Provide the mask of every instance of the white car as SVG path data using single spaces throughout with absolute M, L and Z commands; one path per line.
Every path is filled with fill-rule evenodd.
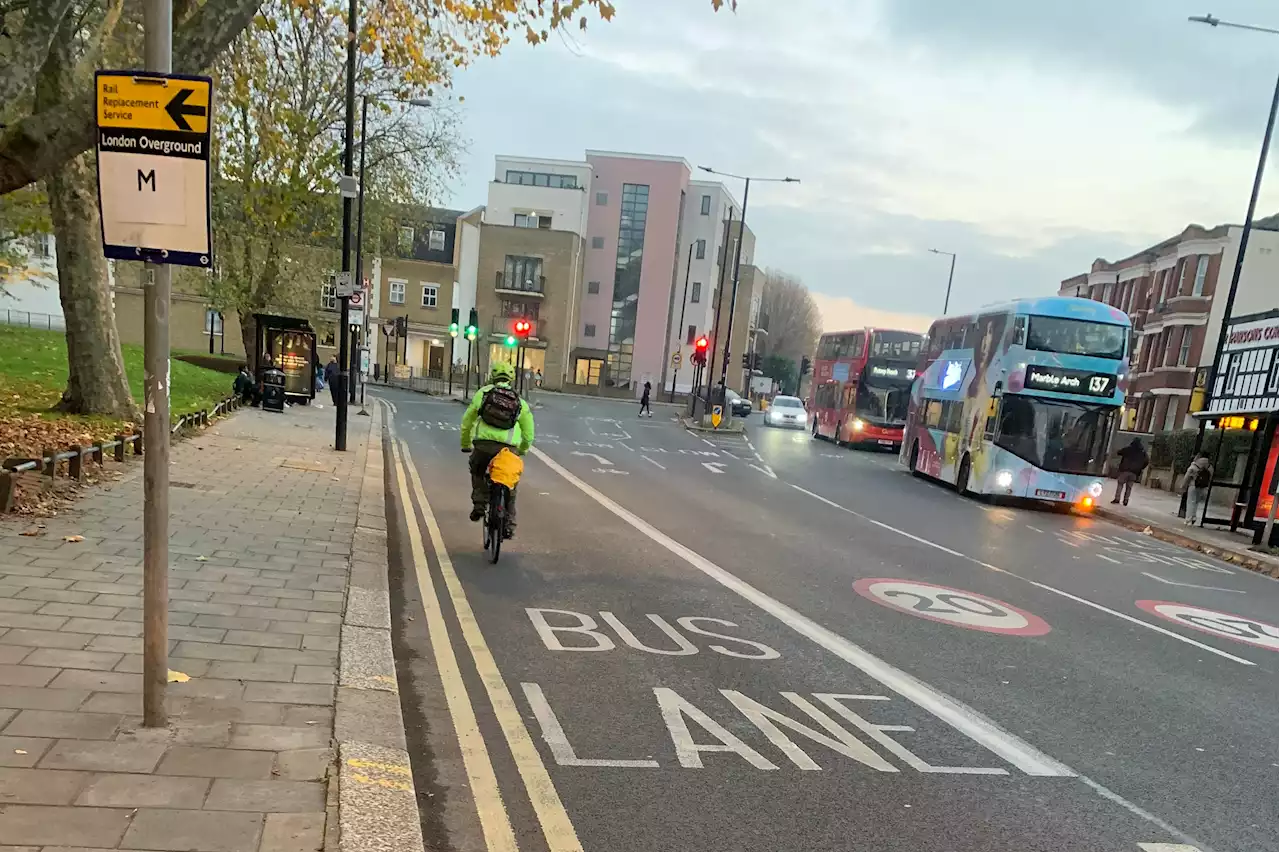
M 779 396 L 773 399 L 763 421 L 766 426 L 776 427 L 807 428 L 807 413 L 801 400 L 792 396 Z

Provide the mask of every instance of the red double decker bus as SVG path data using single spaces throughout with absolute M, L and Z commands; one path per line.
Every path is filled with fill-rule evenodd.
M 896 450 L 900 448 L 910 400 L 910 392 L 924 338 L 921 334 L 908 331 L 869 328 L 865 329 L 823 334 L 820 338 L 814 364 L 809 404 L 813 436 L 845 445 L 867 445 Z

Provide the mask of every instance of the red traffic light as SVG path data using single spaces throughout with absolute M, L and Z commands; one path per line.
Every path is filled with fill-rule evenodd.
M 705 352 L 709 346 L 709 340 L 705 335 L 697 338 L 694 345 L 696 350 L 700 352 Z
M 520 337 L 528 337 L 531 332 L 532 324 L 529 320 L 524 319 L 520 319 L 515 322 L 514 327 L 515 334 Z

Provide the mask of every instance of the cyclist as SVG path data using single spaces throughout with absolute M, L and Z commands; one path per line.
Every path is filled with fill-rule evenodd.
M 510 363 L 499 362 L 492 365 L 488 384 L 478 389 L 462 418 L 461 429 L 461 451 L 472 454 L 469 463 L 472 486 L 471 496 L 473 507 L 469 517 L 472 522 L 482 521 L 489 496 L 487 472 L 490 462 L 503 448 L 510 448 L 522 457 L 533 443 L 535 434 L 534 421 L 529 405 L 518 396 L 512 386 L 516 372 Z M 512 488 L 507 506 L 507 539 L 514 535 L 516 523 L 516 489 Z

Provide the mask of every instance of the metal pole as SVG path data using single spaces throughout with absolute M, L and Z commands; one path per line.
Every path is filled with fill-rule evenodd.
M 144 485 L 143 502 L 144 556 L 143 723 L 145 727 L 167 727 L 165 700 L 168 678 L 168 640 L 167 636 L 169 507 L 168 478 L 170 443 L 169 356 L 170 352 L 169 313 L 171 293 L 171 266 L 147 262 L 144 280 Z M 172 0 L 146 0 L 144 7 L 144 46 L 146 70 L 168 74 L 172 69 Z
M 365 165 L 368 95 L 362 96 L 361 107 L 360 153 L 355 256 L 355 286 L 361 289 L 363 297 L 363 269 L 362 265 L 363 233 L 363 214 L 365 187 Z M 365 340 L 363 333 L 350 354 L 350 373 L 353 378 L 349 385 L 350 403 L 356 403 L 356 378 L 360 373 L 358 368 L 359 342 Z M 367 320 L 370 307 L 366 300 L 364 306 L 364 314 Z
M 712 381 L 714 377 L 714 362 L 715 348 L 717 344 L 720 325 L 721 308 L 723 304 L 723 296 L 725 275 L 728 265 L 729 242 L 733 218 L 733 210 L 730 206 L 725 232 L 719 278 L 716 294 L 717 298 L 714 316 L 711 344 L 708 348 L 709 363 L 702 365 L 702 372 L 706 372 L 707 384 L 705 413 L 708 413 L 711 402 L 711 395 Z M 700 379 L 697 387 L 701 386 Z
M 740 221 L 739 236 L 735 254 L 733 283 L 723 356 L 721 367 L 720 383 L 722 391 L 722 399 L 726 381 L 728 360 L 729 360 L 737 292 L 738 292 L 742 246 L 745 239 L 745 218 L 749 196 L 749 189 L 751 180 L 748 176 L 745 180 L 744 196 L 742 216 Z
M 347 397 L 350 336 L 349 325 L 350 299 L 344 295 L 340 300 L 339 347 L 336 401 L 335 434 L 334 449 L 345 452 L 347 444 L 348 401 Z M 350 0 L 348 10 L 348 34 L 346 78 L 346 101 L 344 137 L 343 176 L 350 178 L 353 173 L 355 108 L 355 76 L 357 40 L 357 0 Z M 353 198 L 343 195 L 342 253 L 341 272 L 351 275 L 352 226 Z
M 467 363 L 465 384 L 464 393 L 464 399 L 470 398 L 471 367 L 472 369 L 472 340 L 468 336 L 467 349 Z
M 686 266 L 686 275 L 683 294 L 677 340 L 685 334 L 684 321 L 688 297 L 688 291 L 694 246 L 692 241 L 689 247 Z M 680 368 L 680 362 L 676 362 L 673 372 L 673 381 L 670 393 L 669 402 L 673 402 L 676 390 L 676 382 Z M 681 346 L 677 343 L 677 350 L 679 353 Z
M 946 293 L 944 300 L 944 309 L 943 314 L 946 315 L 949 307 L 949 300 L 951 292 L 955 266 L 956 259 L 956 255 L 952 253 Z
M 448 396 L 452 397 L 452 392 L 454 365 L 454 360 L 456 348 L 456 337 L 451 336 L 450 351 L 449 359 L 447 367 L 447 392 Z

